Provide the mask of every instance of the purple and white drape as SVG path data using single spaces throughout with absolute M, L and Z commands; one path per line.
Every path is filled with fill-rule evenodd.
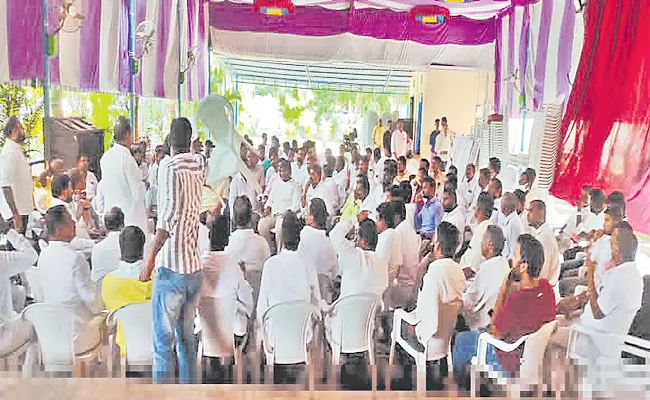
M 75 7 L 84 18 L 77 32 L 58 32 L 58 53 L 49 60 L 51 84 L 71 89 L 115 93 L 129 93 L 129 0 L 75 0 Z M 197 101 L 207 94 L 208 19 L 207 0 L 136 0 L 135 20 L 137 25 L 146 19 L 156 25 L 155 44 L 142 60 L 139 73 L 135 76 L 134 89 L 138 95 L 154 97 L 176 98 L 179 67 L 179 51 L 181 55 L 181 68 L 185 69 L 188 51 L 192 51 L 196 57 L 196 61 L 185 74 L 185 81 L 180 90 L 183 100 Z M 0 41 L 0 83 L 28 79 L 43 78 L 42 23 L 42 13 L 41 0 L 0 0 L 0 37 L 8 38 Z M 52 34 L 56 29 L 59 0 L 48 0 L 48 13 L 49 29 Z M 180 1 L 181 11 L 181 37 L 178 36 L 177 6 Z
M 571 88 L 571 81 L 576 71 L 582 44 L 584 27 L 579 15 L 577 18 L 572 2 L 563 0 L 539 0 L 537 3 L 510 8 L 497 19 L 495 58 L 495 105 L 498 112 L 514 117 L 521 115 L 523 110 L 538 111 L 543 104 L 561 102 L 568 98 Z

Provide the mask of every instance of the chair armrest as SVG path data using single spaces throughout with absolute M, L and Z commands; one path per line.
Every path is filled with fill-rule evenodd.
M 615 341 L 619 342 L 622 348 L 627 338 L 627 335 L 622 335 L 613 333 L 609 333 L 592 330 L 577 323 L 575 323 L 571 326 L 566 357 L 574 359 L 584 358 L 586 357 L 580 355 L 575 352 L 575 344 L 579 335 L 582 334 L 588 336 L 593 340 L 596 338 L 600 339 L 603 343 Z M 590 355 L 591 356 L 609 357 L 601 353 L 597 355 Z
M 525 335 L 513 343 L 509 343 L 496 338 L 488 332 L 484 332 L 479 335 L 478 341 L 477 358 L 476 362 L 480 365 L 487 365 L 487 347 L 489 343 L 496 348 L 502 351 L 507 352 L 511 352 L 517 349 L 522 343 L 526 341 L 529 335 Z
M 402 320 L 406 322 L 411 325 L 417 325 L 420 321 L 420 319 L 415 316 L 414 313 L 409 313 L 404 310 L 404 309 L 399 308 L 394 310 L 394 323 L 400 323 Z M 400 325 L 394 325 L 394 327 Z

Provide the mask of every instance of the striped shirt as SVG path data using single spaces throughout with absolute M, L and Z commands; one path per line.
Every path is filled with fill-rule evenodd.
M 158 254 L 156 261 L 156 267 L 163 267 L 179 274 L 191 274 L 201 270 L 200 252 L 198 242 L 199 221 L 202 191 L 205 180 L 205 163 L 201 158 L 189 153 L 183 153 L 170 158 L 168 163 L 160 165 L 158 188 L 158 216 L 157 229 L 165 230 L 170 235 Z

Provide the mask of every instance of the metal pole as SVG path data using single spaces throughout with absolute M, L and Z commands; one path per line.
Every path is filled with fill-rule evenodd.
M 134 56 L 135 42 L 135 0 L 130 0 L 129 4 L 129 68 L 130 72 L 129 79 L 129 90 L 130 94 L 129 103 L 129 111 L 130 123 L 133 130 L 137 131 L 135 124 L 135 97 L 134 84 L 135 62 Z
M 234 109 L 235 112 L 234 119 L 235 126 L 237 126 L 239 122 L 239 100 L 235 100 Z M 238 75 L 235 75 L 235 93 L 238 93 L 239 89 L 239 86 Z
M 210 40 L 208 37 L 207 44 L 207 69 L 208 73 L 207 78 L 207 94 L 210 95 L 211 93 L 211 64 L 212 64 L 211 60 L 212 56 L 211 51 Z
M 178 51 L 178 71 L 177 96 L 178 98 L 177 115 L 180 119 L 181 116 L 181 96 L 182 78 L 181 67 L 182 69 L 181 42 L 182 31 L 181 22 L 181 0 L 177 0 L 177 29 Z
M 43 51 L 43 77 L 42 81 L 43 91 L 43 124 L 44 146 L 44 152 L 46 159 L 50 157 L 50 152 L 49 123 L 51 109 L 50 100 L 50 81 L 49 58 L 49 46 L 48 23 L 48 6 L 47 0 L 42 0 L 42 14 L 43 24 L 42 29 Z

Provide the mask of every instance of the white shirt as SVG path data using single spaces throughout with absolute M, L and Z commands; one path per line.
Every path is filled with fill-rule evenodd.
M 351 295 L 358 294 L 373 294 L 381 296 L 388 286 L 388 263 L 382 259 L 373 251 L 366 251 L 355 246 L 354 242 L 347 240 L 346 236 L 355 225 L 356 221 L 355 217 L 340 221 L 330 232 L 330 239 L 338 257 L 341 280 L 340 298 Z
M 309 179 L 309 175 L 307 163 L 303 162 L 302 166 L 298 166 L 297 162 L 293 161 L 291 164 L 292 179 L 303 189 L 307 183 Z
M 96 214 L 102 218 L 105 213 L 105 202 L 104 195 L 103 180 L 98 183 L 96 190 L 96 194 L 91 202 L 92 206 Z
M 421 242 L 421 237 L 415 231 L 413 224 L 414 211 L 410 212 L 407 206 L 407 219 L 401 222 L 395 229 L 399 234 L 401 239 L 403 259 L 403 262 L 397 276 L 398 282 L 400 286 L 414 286 L 417 276 L 417 268 L 419 264 L 419 257 Z
M 18 233 L 12 229 L 7 233 L 7 238 L 16 251 L 0 251 L 0 333 L 2 333 L 4 323 L 9 320 L 14 319 L 13 303 L 12 296 L 12 286 L 10 277 L 21 273 L 36 263 L 38 259 L 38 255 L 28 240 L 23 236 Z
M 585 218 L 577 228 L 577 233 L 589 233 L 593 231 L 603 230 L 605 214 L 603 209 L 599 214 L 595 214 L 590 211 Z
M 328 194 L 329 199 L 331 200 L 332 206 L 334 210 L 334 214 L 342 205 L 341 202 L 341 198 L 339 195 L 339 190 L 337 185 L 333 178 L 327 177 L 322 182 L 323 185 Z
M 481 243 L 488 227 L 492 224 L 490 220 L 485 220 L 479 224 L 474 228 L 472 238 L 468 248 L 461 258 L 460 264 L 463 269 L 468 267 L 477 274 L 484 259 L 481 248 Z
M 376 185 L 381 186 L 383 181 L 384 173 L 385 161 L 386 161 L 391 158 L 387 158 L 383 153 L 382 156 L 377 163 L 377 164 L 373 172 L 374 174 L 374 182 L 371 181 L 371 186 L 372 184 Z
M 267 241 L 261 236 L 257 234 L 251 229 L 236 229 L 230 236 L 228 245 L 224 251 L 234 262 L 245 262 L 246 271 L 261 271 L 263 265 L 271 255 L 270 249 Z
M 87 171 L 86 178 L 86 187 L 85 191 L 86 191 L 87 198 L 90 202 L 94 198 L 97 192 L 97 189 L 98 181 L 94 173 L 90 171 Z
M 105 210 L 109 210 L 114 207 L 119 207 L 124 214 L 125 226 L 133 225 L 138 226 L 144 233 L 148 232 L 148 220 L 145 205 L 145 187 L 140 170 L 129 149 L 119 144 L 114 144 L 101 158 L 101 165 Z
M 388 265 L 389 280 L 394 279 L 403 263 L 403 254 L 401 236 L 395 229 L 389 228 L 378 235 L 378 240 L 375 253 L 381 259 L 387 261 Z
M 229 205 L 231 212 L 231 219 L 234 219 L 234 212 L 232 212 L 234 205 L 235 200 L 239 197 L 243 196 L 247 196 L 253 206 L 253 210 L 257 201 L 257 195 L 251 184 L 247 182 L 244 176 L 238 171 L 232 178 L 229 189 Z
M 452 132 L 448 130 L 447 136 L 443 131 L 437 136 L 435 150 L 437 154 L 442 160 L 442 161 L 447 162 L 451 158 L 451 154 L 453 142 Z M 441 154 L 445 152 L 448 154 Z
M 321 180 L 314 188 L 311 184 L 309 187 L 306 194 L 306 207 L 303 209 L 306 210 L 309 206 L 311 200 L 315 198 L 319 198 L 323 200 L 326 206 L 327 211 L 330 216 L 334 214 L 332 194 L 330 188 Z
M 444 222 L 448 222 L 455 226 L 458 230 L 462 238 L 465 227 L 466 220 L 464 210 L 459 204 L 453 211 L 449 212 L 445 212 L 442 221 Z
M 288 210 L 296 212 L 300 210 L 301 189 L 296 182 L 292 179 L 285 181 L 281 179 L 277 179 L 274 183 L 269 195 L 269 197 L 266 203 L 266 207 L 271 207 L 271 214 L 275 216 L 283 214 Z
M 626 335 L 637 312 L 642 304 L 643 282 L 635 262 L 627 262 L 608 270 L 603 277 L 603 283 L 599 290 L 598 305 L 605 317 L 599 320 L 595 319 L 592 313 L 590 304 L 586 305 L 583 313 L 580 318 L 580 324 L 586 328 L 601 332 L 622 335 Z M 595 343 L 602 354 L 611 357 L 620 357 L 620 351 L 618 346 L 619 342 L 615 340 L 598 340 L 594 338 Z
M 347 196 L 348 190 L 346 190 L 347 179 L 347 175 L 346 168 L 342 170 L 334 173 L 333 175 L 333 179 L 336 184 L 339 198 L 340 198 L 342 203 L 344 203 Z
M 402 156 L 406 156 L 408 150 L 408 142 L 407 140 L 408 136 L 405 130 L 394 130 L 391 139 L 391 152 L 395 154 L 398 157 Z
M 267 169 L 266 173 L 264 183 L 265 181 L 265 194 L 269 194 L 273 187 L 276 182 L 281 181 L 279 174 L 272 165 Z
M 546 222 L 536 229 L 529 227 L 529 230 L 534 237 L 541 243 L 543 248 L 545 261 L 539 276 L 539 278 L 548 280 L 552 287 L 559 281 L 560 270 L 559 249 L 557 240 L 550 226 Z
M 90 277 L 90 268 L 83 256 L 72 248 L 69 243 L 51 241 L 47 247 L 41 252 L 38 262 L 39 277 L 43 291 L 44 301 L 48 303 L 63 303 L 75 309 L 75 314 L 85 319 L 90 319 L 98 309 L 98 298 L 95 286 Z
M 442 259 L 432 262 L 423 278 L 423 285 L 418 294 L 416 307 L 413 312 L 418 322 L 415 328 L 418 339 L 421 343 L 425 343 L 440 330 L 439 322 L 440 318 L 439 312 L 441 304 L 447 304 L 461 301 L 465 286 L 465 278 L 462 270 L 459 265 L 451 259 Z M 437 343 L 433 346 L 429 345 L 427 359 L 435 358 L 440 354 L 445 355 L 448 351 L 448 343 Z
M 5 199 L 1 189 L 7 187 L 11 188 L 16 208 L 17 208 L 19 215 L 27 215 L 34 209 L 33 190 L 33 183 L 31 173 L 31 169 L 27 160 L 24 155 L 22 146 L 12 140 L 7 138 L 0 154 L 0 213 L 3 218 L 7 220 L 12 218 L 12 212 L 8 204 Z
M 300 233 L 300 240 L 297 252 L 314 265 L 318 274 L 327 276 L 328 278 L 333 279 L 338 275 L 338 263 L 336 253 L 325 231 L 314 228 L 310 226 L 305 226 Z
M 239 304 L 241 306 L 235 314 L 234 327 L 233 331 L 235 335 L 242 336 L 246 333 L 248 318 L 252 314 L 254 307 L 253 291 L 249 283 L 245 280 L 244 275 L 237 262 L 233 261 L 223 252 L 214 251 L 204 254 L 202 258 L 203 267 L 202 271 L 203 275 L 203 279 L 201 291 L 201 297 L 210 297 L 230 301 L 235 305 Z
M 500 255 L 498 255 L 482 263 L 476 276 L 463 295 L 463 315 L 470 330 L 476 330 L 487 327 L 491 321 L 489 313 L 494 307 L 500 291 L 501 286 L 510 269 L 509 265 L 506 259 Z
M 597 289 L 602 285 L 603 278 L 606 271 L 612 262 L 611 241 L 611 236 L 604 234 L 596 240 L 592 246 L 591 253 L 591 261 L 596 263 L 596 268 L 594 274 L 594 282 Z M 586 276 L 586 265 L 583 265 L 580 269 L 580 276 Z
M 198 233 L 199 243 L 199 250 L 202 257 L 205 253 L 210 253 L 211 247 L 210 245 L 209 230 L 203 223 L 199 223 L 199 229 Z
M 499 220 L 498 226 L 502 229 L 505 239 L 505 243 L 502 255 L 509 260 L 514 256 L 517 240 L 522 232 L 521 220 L 515 211 L 506 216 L 502 216 Z
M 578 209 L 574 209 L 570 217 L 567 219 L 566 224 L 564 231 L 565 234 L 570 236 L 578 233 L 577 226 L 578 228 L 577 218 L 579 214 L 581 217 L 581 223 L 586 220 L 587 216 L 590 212 L 589 206 L 583 207 L 579 210 Z M 603 224 L 604 222 L 604 216 L 603 218 Z
M 308 301 L 318 308 L 321 299 L 320 290 L 315 266 L 307 259 L 295 251 L 291 251 L 284 248 L 278 254 L 268 259 L 264 265 L 262 272 L 260 291 L 257 306 L 257 318 L 261 322 L 265 312 L 271 307 L 277 304 L 290 301 Z
M 96 244 L 93 248 L 91 258 L 92 267 L 91 274 L 91 279 L 94 283 L 102 280 L 104 276 L 118 268 L 121 255 L 121 251 L 119 243 L 120 231 L 110 231 L 103 240 Z
M 462 181 L 459 184 L 457 191 L 457 195 L 458 205 L 463 207 L 467 212 L 474 202 L 475 193 L 480 193 L 478 182 L 478 177 L 475 175 L 473 179 L 468 182 L 466 177 L 463 177 Z

